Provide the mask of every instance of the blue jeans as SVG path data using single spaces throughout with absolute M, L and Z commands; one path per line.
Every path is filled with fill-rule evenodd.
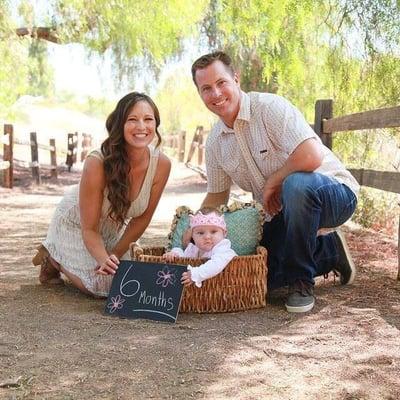
M 283 182 L 281 199 L 283 208 L 281 212 L 270 221 L 264 224 L 263 233 L 261 244 L 268 249 L 268 288 L 272 289 L 292 284 L 297 280 L 302 280 L 314 284 L 314 277 L 327 273 L 335 267 L 338 261 L 338 254 L 336 242 L 333 233 L 317 237 L 317 231 L 321 228 L 337 227 L 350 218 L 355 209 L 357 201 L 355 194 L 345 185 L 340 183 L 333 178 L 317 173 L 297 172 L 288 176 Z

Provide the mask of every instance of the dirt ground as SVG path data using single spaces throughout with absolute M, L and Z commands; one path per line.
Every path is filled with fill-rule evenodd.
M 180 314 L 176 324 L 159 323 L 145 320 L 122 320 L 103 315 L 104 300 L 95 300 L 81 294 L 68 284 L 60 287 L 42 287 L 37 280 L 38 272 L 30 263 L 36 245 L 44 238 L 51 215 L 65 188 L 79 179 L 79 172 L 63 172 L 57 185 L 47 178 L 40 187 L 33 186 L 27 176 L 20 175 L 14 190 L 0 189 L 0 399 L 260 399 L 372 399 L 400 399 L 400 283 L 397 279 L 397 247 L 395 239 L 373 231 L 362 230 L 352 225 L 346 226 L 346 233 L 359 271 L 353 286 L 341 286 L 331 278 L 318 281 L 316 290 L 317 302 L 313 311 L 304 315 L 290 315 L 284 309 L 285 291 L 270 293 L 267 308 L 245 312 L 222 314 Z M 206 186 L 199 177 L 182 167 L 173 166 L 175 171 L 153 221 L 144 237 L 144 244 L 165 243 L 173 211 L 177 205 L 186 204 L 195 208 L 199 205 Z

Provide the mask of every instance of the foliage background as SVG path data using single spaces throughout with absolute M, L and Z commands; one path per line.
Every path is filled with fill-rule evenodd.
M 111 54 L 116 88 L 133 87 L 138 80 L 146 80 L 145 88 L 155 97 L 161 111 L 164 132 L 186 130 L 189 138 L 197 125 L 210 126 L 214 119 L 205 109 L 197 95 L 188 72 L 178 65 L 189 53 L 194 58 L 205 52 L 216 49 L 224 49 L 231 54 L 240 73 L 242 89 L 274 92 L 287 97 L 312 121 L 315 99 L 334 98 L 334 116 L 399 104 L 400 82 L 400 2 L 395 0 L 331 0 L 322 2 L 317 0 L 199 0 L 193 3 L 182 0 L 161 0 L 156 2 L 148 0 L 51 0 L 43 10 L 43 3 L 24 0 L 1 0 L 0 5 L 0 118 L 11 121 L 17 117 L 11 105 L 24 94 L 43 96 L 49 104 L 62 103 L 104 118 L 113 106 L 109 99 L 86 98 L 84 105 L 76 101 L 71 93 L 60 93 L 55 90 L 53 71 L 47 56 L 46 42 L 41 39 L 15 36 L 15 28 L 22 26 L 44 26 L 52 28 L 59 38 L 60 43 L 81 43 L 89 54 Z M 335 135 L 334 150 L 348 166 L 390 170 L 399 170 L 400 133 L 398 129 L 376 132 L 346 133 Z M 397 212 L 395 195 L 363 189 L 356 218 L 365 225 L 386 225 Z M 167 65 L 178 64 L 169 74 L 160 79 Z M 384 150 L 388 152 L 386 157 L 380 157 Z

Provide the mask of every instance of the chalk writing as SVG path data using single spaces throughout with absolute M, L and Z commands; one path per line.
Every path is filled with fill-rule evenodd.
M 176 280 L 175 272 L 174 270 L 170 270 L 168 266 L 165 266 L 162 270 L 157 272 L 158 279 L 156 280 L 156 284 L 161 285 L 166 288 L 169 284 L 174 285 Z
M 108 307 L 111 313 L 112 313 L 119 309 L 121 309 L 123 306 L 124 301 L 125 303 L 125 299 L 122 299 L 120 295 L 118 295 L 116 296 L 111 298 L 111 302 L 107 304 L 107 309 Z
M 186 266 L 156 263 L 148 263 L 136 261 L 121 261 L 117 272 L 114 276 L 105 309 L 106 313 L 128 318 L 144 318 L 170 322 L 176 321 L 182 294 L 183 287 L 180 281 L 182 274 L 186 269 Z
M 150 304 L 154 306 L 160 307 L 167 308 L 167 312 L 174 308 L 173 300 L 171 297 L 165 298 L 165 293 L 162 291 L 160 291 L 158 296 L 146 295 L 146 291 L 142 291 L 138 299 L 138 303 L 146 304 Z
M 120 291 L 123 296 L 128 297 L 134 296 L 140 289 L 140 282 L 134 279 L 129 280 L 125 281 L 126 278 L 133 267 L 133 265 L 130 265 L 123 277 L 120 286 Z M 131 292 L 128 291 L 131 290 Z

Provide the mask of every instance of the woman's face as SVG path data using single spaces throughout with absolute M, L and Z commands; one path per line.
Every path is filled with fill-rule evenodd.
M 148 146 L 154 139 L 156 127 L 156 121 L 152 107 L 145 101 L 138 101 L 131 109 L 128 114 L 124 127 L 124 138 L 127 144 L 136 148 L 143 148 Z

